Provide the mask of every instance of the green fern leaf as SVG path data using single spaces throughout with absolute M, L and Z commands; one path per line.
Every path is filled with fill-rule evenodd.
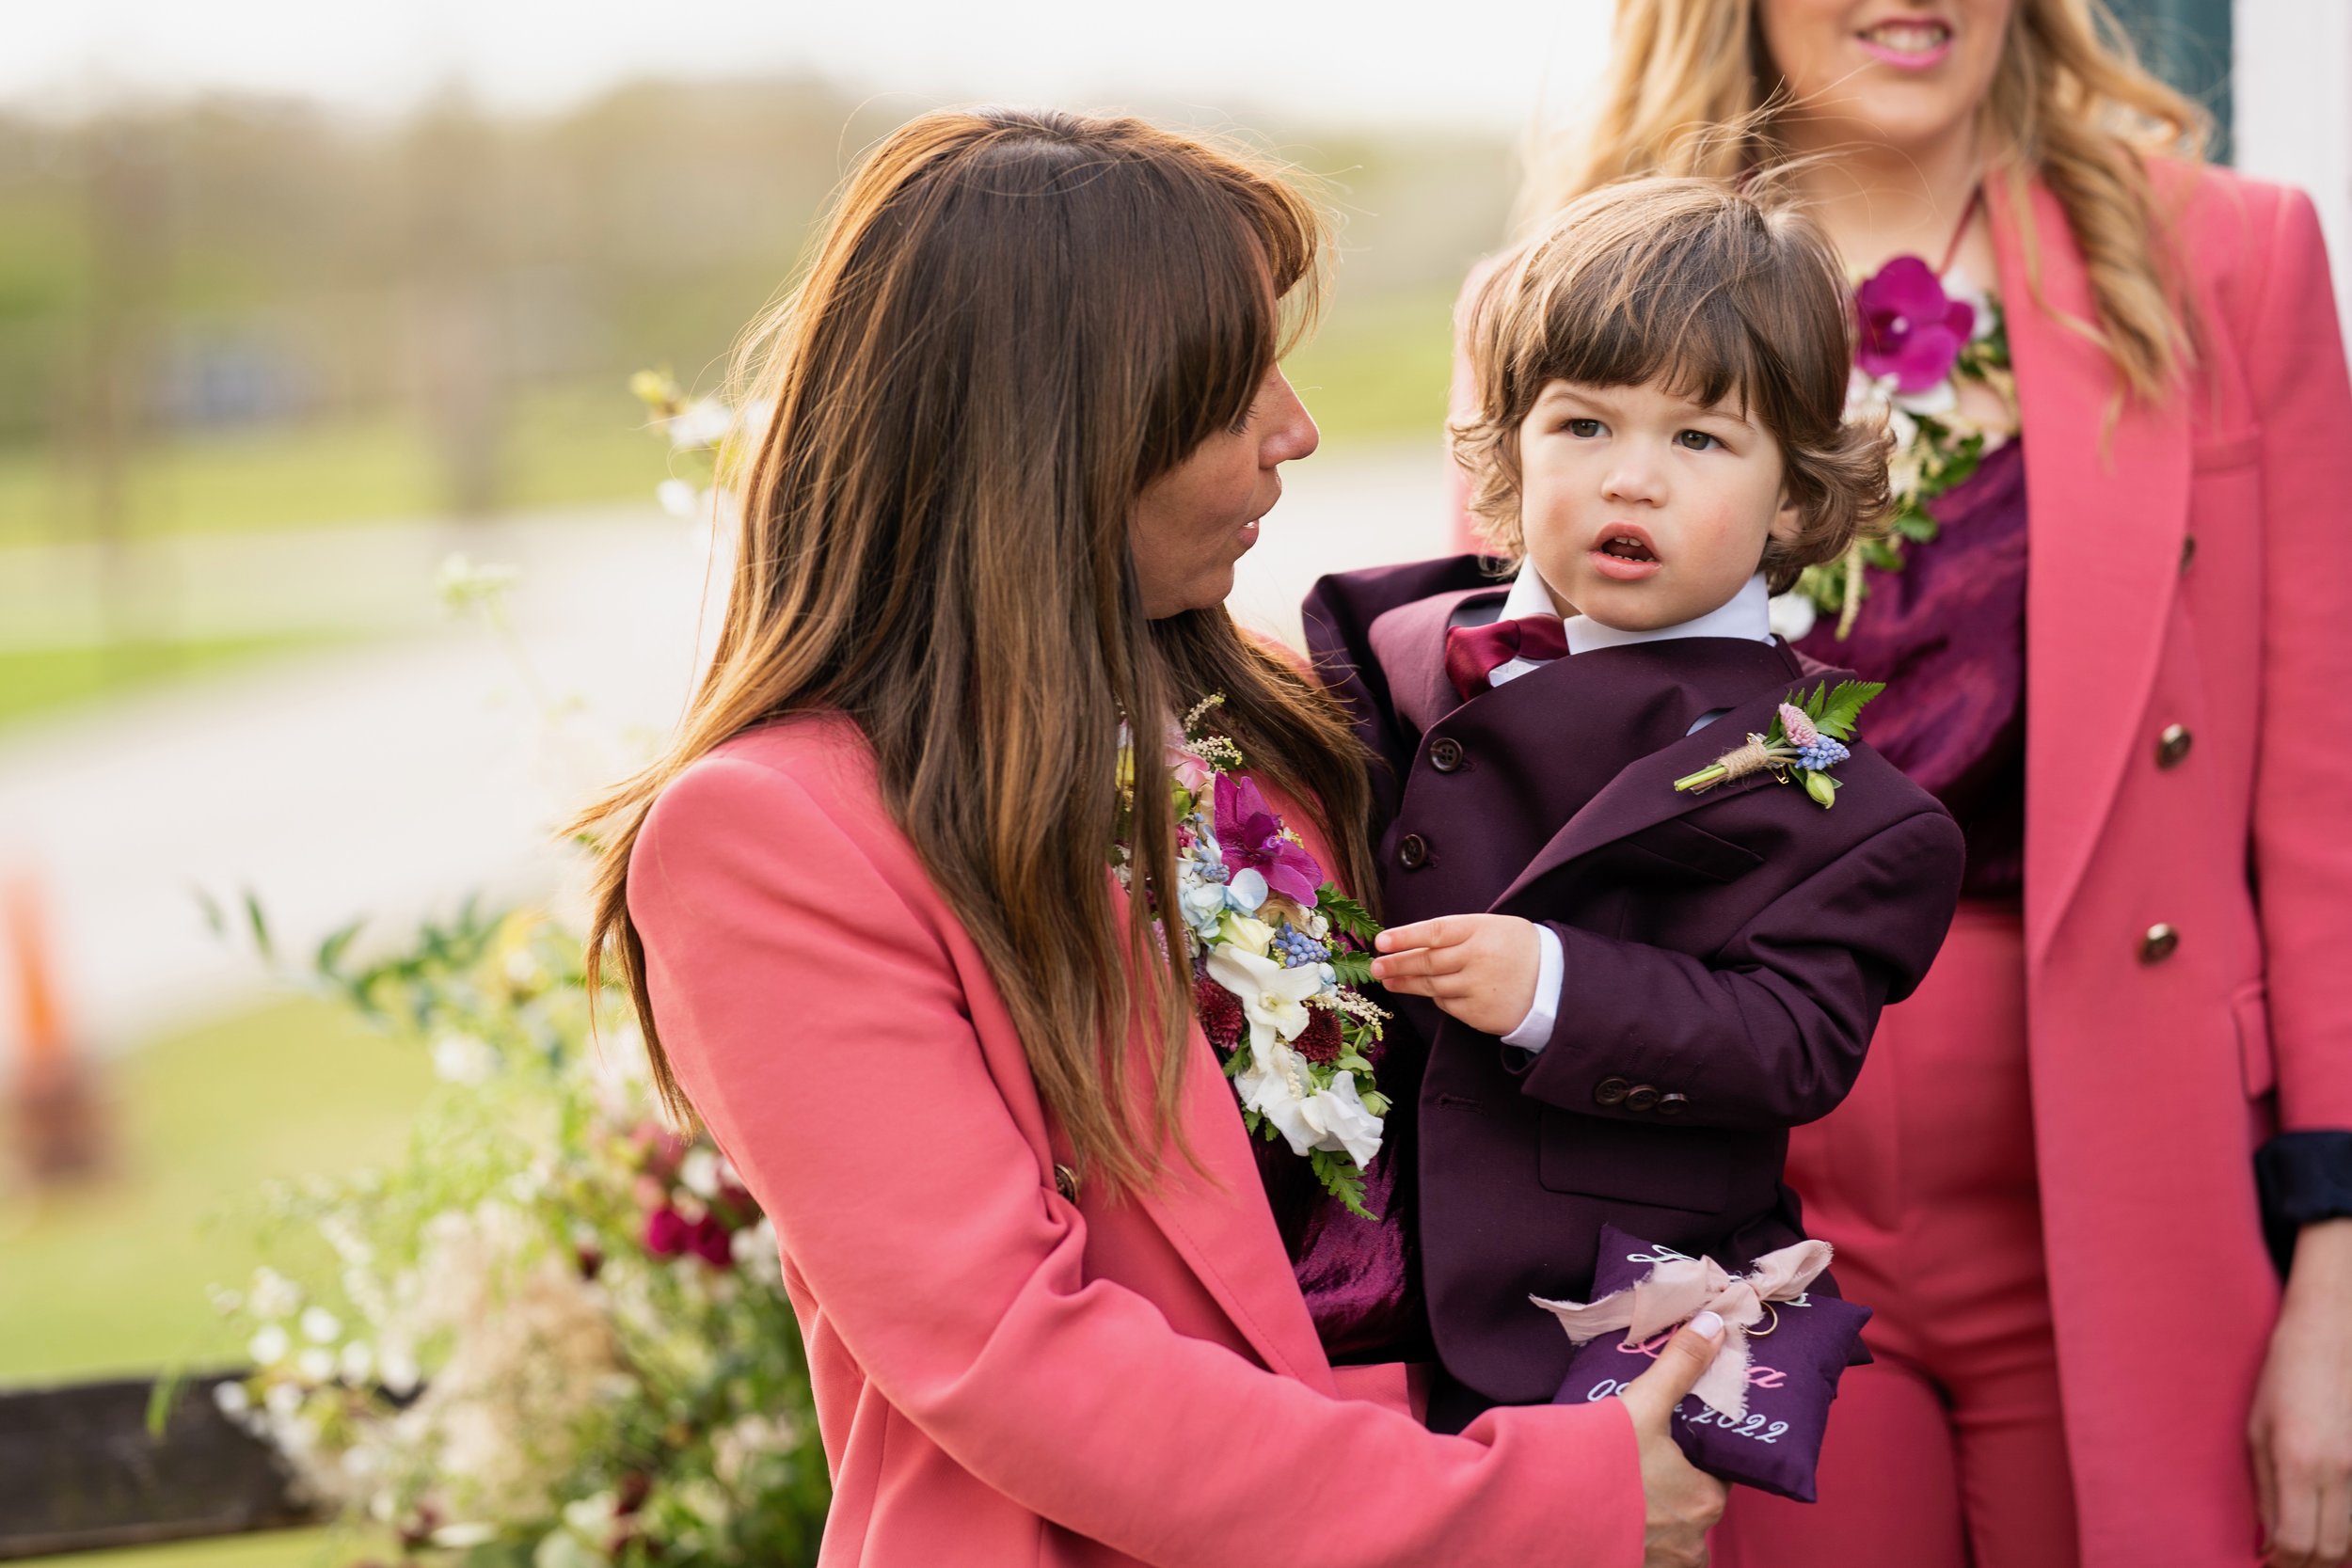
M 1858 715 L 1864 706 L 1884 689 L 1883 682 L 1840 682 L 1817 710 L 1807 708 L 1820 733 L 1842 742 L 1851 739 Z

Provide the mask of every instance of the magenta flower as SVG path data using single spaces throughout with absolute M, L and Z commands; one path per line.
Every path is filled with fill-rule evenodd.
M 655 1211 L 647 1217 L 643 1238 L 646 1249 L 655 1256 L 668 1258 L 681 1256 L 693 1245 L 693 1227 L 675 1209 L 665 1206 Z
M 1302 846 L 1281 836 L 1282 821 L 1271 809 L 1252 779 L 1219 773 L 1215 782 L 1215 831 L 1225 865 L 1232 874 L 1253 868 L 1261 873 L 1270 890 L 1305 909 L 1313 908 L 1324 871 Z
M 1856 289 L 1860 330 L 1856 359 L 1861 369 L 1871 377 L 1893 376 L 1899 391 L 1909 394 L 1925 390 L 1947 377 L 1975 327 L 1975 309 L 1969 302 L 1949 298 L 1929 264 L 1914 255 L 1896 257 Z

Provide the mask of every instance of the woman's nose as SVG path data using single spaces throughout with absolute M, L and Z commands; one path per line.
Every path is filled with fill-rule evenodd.
M 1266 434 L 1261 452 L 1261 467 L 1270 468 L 1281 463 L 1310 456 L 1319 446 L 1319 429 L 1292 387 L 1278 369 L 1268 390 Z

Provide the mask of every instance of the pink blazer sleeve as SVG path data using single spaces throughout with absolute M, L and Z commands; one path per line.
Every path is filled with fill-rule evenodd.
M 1629 1564 L 1639 1560 L 1642 1515 L 1631 1427 L 1616 1405 L 1497 1412 L 1463 1437 L 1438 1437 L 1392 1409 L 1331 1399 L 1215 1343 L 1177 1333 L 1148 1298 L 1087 1274 L 1085 1218 L 1041 1185 L 1038 1152 L 995 1077 L 975 1022 L 984 1006 L 958 979 L 970 946 L 869 795 L 832 789 L 822 768 L 786 770 L 723 753 L 693 767 L 662 795 L 633 857 L 628 899 L 645 944 L 657 1017 L 683 1082 L 776 1227 L 787 1259 L 870 1385 L 961 1468 L 1042 1517 L 1151 1563 L 1322 1565 Z
M 2311 200 L 2299 191 L 2284 191 L 2262 251 L 2271 259 L 2251 316 L 2245 359 L 2261 430 L 2265 594 L 2262 691 L 2246 697 L 2262 705 L 2252 822 L 2281 1121 L 2284 1129 L 2352 1129 L 2352 395 L 2323 240 Z

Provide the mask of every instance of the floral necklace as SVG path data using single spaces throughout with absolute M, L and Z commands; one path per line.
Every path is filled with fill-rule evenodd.
M 1374 1077 L 1387 1013 L 1356 988 L 1370 984 L 1371 945 L 1380 927 L 1368 911 L 1338 892 L 1296 835 L 1269 806 L 1232 738 L 1205 729 L 1205 720 L 1225 700 L 1219 693 L 1194 706 L 1167 742 L 1165 765 L 1175 821 L 1177 925 L 1193 963 L 1197 1014 L 1235 1090 L 1248 1132 L 1305 1157 L 1323 1190 L 1362 1219 L 1378 1219 L 1364 1205 L 1364 1172 L 1379 1150 L 1390 1103 Z M 1140 770 L 1132 742 L 1123 741 L 1120 766 L 1123 806 L 1130 813 Z M 1131 859 L 1123 832 L 1113 854 L 1113 872 L 1131 886 Z
M 2007 435 L 1979 424 L 1960 412 L 1961 383 L 1979 382 L 1999 396 L 2013 426 L 2017 400 L 2003 314 L 1997 302 L 1952 271 L 1958 249 L 1983 198 L 1981 185 L 1971 197 L 1938 267 L 1908 253 L 1892 259 L 1856 286 L 1857 346 L 1845 411 L 1846 419 L 1884 418 L 1895 438 L 1888 469 L 1895 512 L 1884 533 L 1858 540 L 1840 561 L 1805 569 L 1794 590 L 1777 601 L 1779 628 L 1793 640 L 1806 635 L 1820 611 L 1836 615 L 1836 638 L 1849 637 L 1868 592 L 1865 570 L 1901 571 L 1907 548 L 1934 541 L 1940 530 L 1928 506 L 1973 476 L 1985 453 Z

